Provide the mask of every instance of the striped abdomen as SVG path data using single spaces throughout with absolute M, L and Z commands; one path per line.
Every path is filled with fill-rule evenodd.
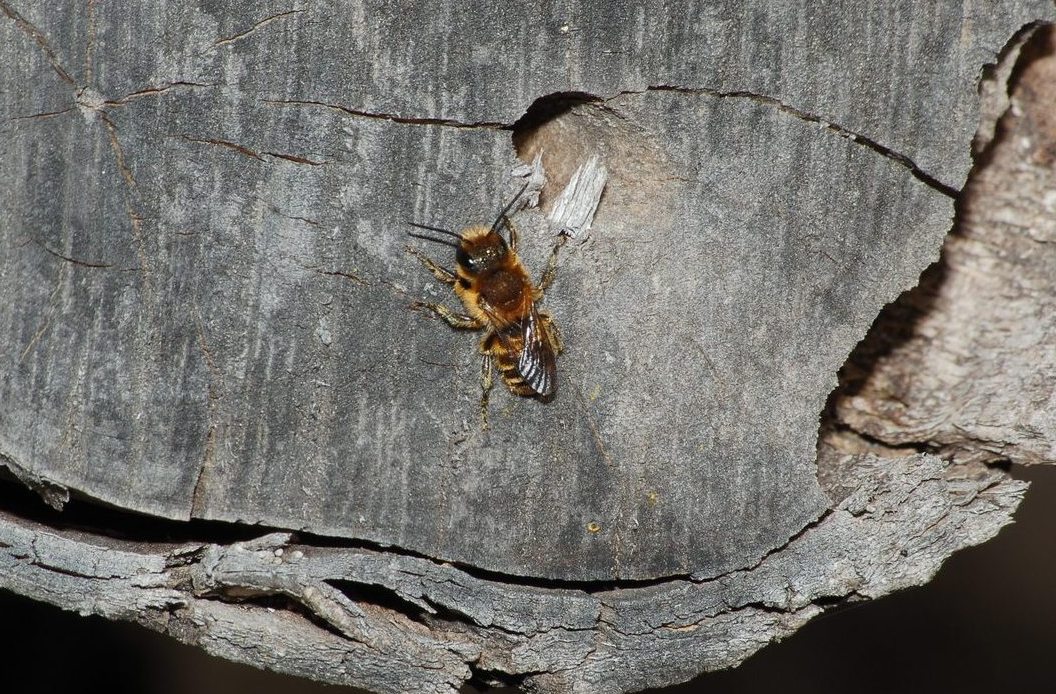
M 533 396 L 546 400 L 554 394 L 556 382 L 556 347 L 546 323 L 549 319 L 540 315 L 534 308 L 518 322 L 504 325 L 486 338 L 483 347 L 485 352 L 492 355 L 504 382 L 513 394 L 529 397 Z

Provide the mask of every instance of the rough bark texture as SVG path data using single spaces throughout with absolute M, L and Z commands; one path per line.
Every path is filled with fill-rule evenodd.
M 773 639 L 787 635 L 823 609 L 816 603 L 876 596 L 926 580 L 952 551 L 987 540 L 1007 519 L 1026 487 L 998 472 L 954 466 L 929 456 L 888 459 L 866 456 L 844 456 L 828 462 L 841 487 L 829 491 L 841 498 L 819 523 L 756 566 L 708 581 L 673 580 L 638 588 L 589 589 L 523 586 L 500 578 L 480 578 L 448 564 L 390 552 L 299 544 L 282 532 L 231 545 L 126 543 L 112 538 L 57 531 L 15 515 L 0 514 L 0 575 L 9 589 L 74 610 L 141 622 L 224 657 L 330 682 L 389 692 L 453 692 L 476 671 L 481 677 L 510 675 L 528 689 L 544 692 L 624 692 L 683 681 L 704 670 L 733 665 Z M 258 601 L 264 596 L 278 596 L 301 607 Z
M 1024 316 L 1049 316 L 1044 229 L 1014 211 L 1010 240 L 994 242 L 993 202 L 974 213 L 970 201 L 994 194 L 1008 211 L 1020 200 L 983 169 L 960 202 L 963 230 L 949 239 L 943 269 L 885 314 L 899 326 L 897 342 L 880 348 L 875 333 L 860 347 L 818 442 L 818 420 L 841 364 L 879 311 L 935 259 L 965 177 L 979 114 L 978 78 L 988 63 L 993 119 L 1026 23 L 1054 17 L 1049 1 L 935 7 L 875 2 L 850 13 L 818 3 L 627 8 L 585 0 L 543 14 L 523 3 L 467 5 L 213 3 L 47 9 L 0 0 L 0 104 L 3 129 L 0 284 L 10 303 L 0 315 L 0 462 L 59 509 L 73 494 L 175 522 L 122 541 L 133 516 L 106 517 L 77 532 L 38 508 L 0 505 L 0 585 L 71 609 L 139 622 L 233 660 L 380 691 L 455 691 L 466 679 L 514 681 L 540 692 L 637 691 L 734 664 L 834 604 L 925 582 L 952 551 L 986 540 L 1008 521 L 1025 486 L 982 464 L 995 458 L 1051 461 L 1055 426 L 1043 409 L 1056 365 L 1033 371 L 1049 320 L 1021 339 Z M 479 430 L 475 341 L 407 308 L 412 299 L 446 297 L 401 249 L 406 220 L 453 226 L 490 219 L 509 192 L 509 168 L 539 155 L 548 176 L 543 209 L 578 167 L 598 154 L 610 176 L 589 235 L 567 246 L 546 303 L 565 335 L 558 399 L 546 405 L 495 392 L 490 432 Z M 538 270 L 551 242 L 541 212 L 519 214 L 524 258 Z M 997 358 L 1034 377 L 1029 408 L 983 372 Z M 966 326 L 957 297 L 989 296 L 995 319 Z M 194 541 L 164 542 L 173 527 L 198 519 L 225 523 L 192 526 Z M 1032 175 L 1051 191 L 1051 152 Z M 975 251 L 972 234 L 986 234 L 993 258 Z M 283 530 L 247 540 L 247 523 Z M 897 446 L 953 453 L 961 464 Z M 1003 161 L 998 136 L 988 166 Z
M 1056 124 L 1051 106 L 1056 102 L 1056 62 L 1052 31 L 1045 31 L 1028 45 L 1028 54 L 1042 56 L 1026 63 L 998 140 L 983 144 L 979 166 L 961 199 L 959 223 L 946 240 L 941 260 L 922 276 L 920 284 L 884 311 L 844 371 L 848 394 L 837 401 L 837 416 L 843 423 L 891 446 L 923 445 L 959 460 L 1012 461 L 1025 464 L 1050 463 L 1056 459 L 1056 296 L 1053 286 L 1056 250 Z

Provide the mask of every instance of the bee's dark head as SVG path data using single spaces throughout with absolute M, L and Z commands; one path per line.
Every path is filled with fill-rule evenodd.
M 499 230 L 501 223 L 507 219 L 506 215 L 528 187 L 527 181 L 517 194 L 503 209 L 490 227 L 480 226 L 469 227 L 460 234 L 435 226 L 411 223 L 416 228 L 432 231 L 458 240 L 457 241 L 410 232 L 410 236 L 454 247 L 456 251 L 456 263 L 464 275 L 473 276 L 480 275 L 500 265 L 509 253 L 509 247 Z M 514 232 L 510 226 L 511 239 Z
M 471 227 L 463 231 L 460 243 L 456 251 L 456 263 L 470 276 L 482 274 L 498 266 L 504 259 L 509 250 L 507 244 L 500 234 L 487 227 Z

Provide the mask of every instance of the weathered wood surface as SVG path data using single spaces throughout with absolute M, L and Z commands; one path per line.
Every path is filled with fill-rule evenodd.
M 609 579 L 718 574 L 752 564 L 819 516 L 826 506 L 813 469 L 816 421 L 838 368 L 880 308 L 916 279 L 948 229 L 952 200 L 918 176 L 959 187 L 968 168 L 967 144 L 976 126 L 976 75 L 1014 31 L 1050 6 L 1009 3 L 966 26 L 957 10 L 877 4 L 869 11 L 734 4 L 718 16 L 652 13 L 648 28 L 608 3 L 570 7 L 567 22 L 533 15 L 520 3 L 433 7 L 301 5 L 70 5 L 60 10 L 4 4 L 5 122 L 4 291 L 16 309 L 4 316 L 2 452 L 35 475 L 122 507 L 170 517 L 243 521 L 374 541 L 498 571 L 548 578 Z M 408 309 L 409 300 L 438 292 L 401 248 L 407 219 L 454 225 L 493 215 L 514 156 L 506 129 L 538 97 L 557 91 L 587 92 L 607 99 L 567 114 L 559 137 L 543 130 L 524 147 L 549 146 L 543 165 L 554 173 L 575 153 L 598 148 L 613 175 L 589 244 L 568 250 L 548 302 L 568 342 L 561 364 L 562 396 L 548 406 L 498 394 L 491 435 L 481 436 L 476 415 L 477 359 L 473 340 Z M 526 256 L 538 268 L 550 239 L 526 233 Z
M 987 539 L 1009 519 L 1024 486 L 982 466 L 956 467 L 931 457 L 872 458 L 842 429 L 822 441 L 816 469 L 817 421 L 840 365 L 882 305 L 913 284 L 946 233 L 978 119 L 978 73 L 1024 23 L 1054 14 L 1049 2 L 924 9 L 879 3 L 848 13 L 810 3 L 663 12 L 647 5 L 642 15 L 587 1 L 544 16 L 520 5 L 459 8 L 252 4 L 38 8 L 0 0 L 0 126 L 3 130 L 0 283 L 10 302 L 0 316 L 0 461 L 57 506 L 69 492 L 161 517 L 215 519 L 315 533 L 299 540 L 278 533 L 251 543 L 125 544 L 101 532 L 71 534 L 11 512 L 0 517 L 0 585 L 72 609 L 138 621 L 235 660 L 381 691 L 452 691 L 469 677 L 508 674 L 541 691 L 632 691 L 734 664 L 837 601 L 875 596 L 926 580 L 952 551 Z M 407 219 L 453 226 L 490 217 L 508 191 L 512 124 L 536 98 L 559 91 L 594 95 L 542 126 L 515 131 L 525 161 L 540 151 L 549 176 L 543 204 L 592 153 L 600 153 L 611 177 L 587 242 L 569 245 L 547 303 L 565 334 L 560 396 L 548 406 L 495 393 L 490 434 L 479 432 L 474 341 L 407 309 L 410 299 L 442 295 L 401 248 Z M 527 261 L 537 269 L 550 244 L 538 211 L 520 216 Z
M 1030 62 L 1021 76 L 1013 107 L 1002 122 L 1004 136 L 986 146 L 979 156 L 986 163 L 971 177 L 964 196 L 956 229 L 945 241 L 941 261 L 923 275 L 920 284 L 883 312 L 862 347 L 855 352 L 844 373 L 850 395 L 837 401 L 837 416 L 844 424 L 891 446 L 925 446 L 959 460 L 1010 461 L 1026 464 L 1051 463 L 1056 459 L 1056 295 L 1056 122 L 1052 106 L 1056 101 L 1056 45 L 1051 29 L 1027 45 L 1030 52 L 1046 56 Z

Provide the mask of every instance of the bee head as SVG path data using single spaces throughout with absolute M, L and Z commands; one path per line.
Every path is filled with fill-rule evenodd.
M 470 275 L 480 275 L 497 266 L 502 262 L 509 250 L 507 244 L 500 234 L 491 229 L 482 226 L 468 228 L 462 233 L 460 242 L 456 251 L 456 263 Z
M 509 246 L 499 231 L 499 227 L 513 206 L 529 186 L 527 181 L 517 194 L 503 209 L 490 227 L 480 226 L 469 227 L 460 234 L 438 227 L 410 222 L 413 227 L 438 233 L 451 239 L 440 238 L 409 232 L 410 236 L 454 247 L 456 251 L 456 263 L 468 275 L 473 276 L 482 274 L 498 266 L 505 258 L 509 252 Z

